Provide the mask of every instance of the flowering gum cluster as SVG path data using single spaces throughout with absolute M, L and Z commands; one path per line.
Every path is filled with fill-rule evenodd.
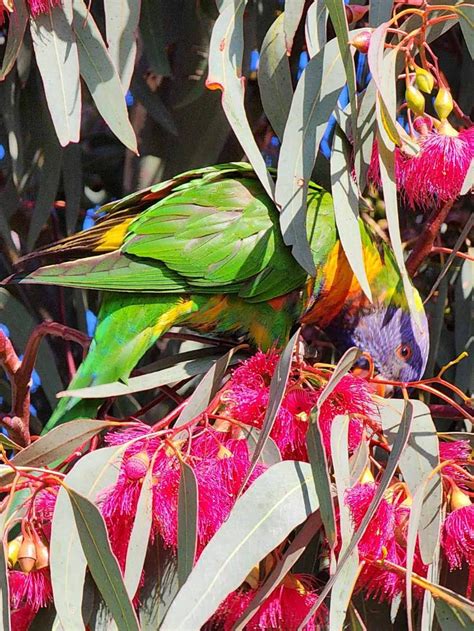
M 252 458 L 252 443 L 248 434 L 262 429 L 270 398 L 270 386 L 279 358 L 275 351 L 257 353 L 238 366 L 204 412 L 185 426 L 173 427 L 173 415 L 153 427 L 137 422 L 106 434 L 104 445 L 125 447 L 116 483 L 99 494 L 97 503 L 105 521 L 112 549 L 123 572 L 142 486 L 146 475 L 152 484 L 152 520 L 149 543 L 157 542 L 176 558 L 178 547 L 178 497 L 184 462 L 192 469 L 198 489 L 196 559 L 229 515 L 237 499 L 272 463 L 258 462 L 247 480 Z M 277 453 L 281 459 L 307 461 L 306 436 L 309 422 L 318 422 L 331 472 L 331 428 L 336 415 L 349 416 L 348 449 L 351 455 L 364 443 L 369 456 L 362 474 L 346 492 L 344 499 L 355 528 L 360 525 L 379 487 L 384 464 L 374 465 L 378 452 L 390 449 L 382 431 L 373 387 L 370 382 L 350 373 L 342 378 L 320 406 L 317 421 L 313 412 L 332 373 L 328 367 L 308 364 L 295 360 L 292 365 L 281 405 L 270 433 L 273 454 Z M 52 592 L 47 553 L 58 486 L 39 476 L 38 487 L 26 504 L 20 536 L 12 539 L 8 545 L 10 598 L 15 629 L 26 630 L 40 608 L 52 602 Z M 355 589 L 366 595 L 389 603 L 405 595 L 405 576 L 393 569 L 407 566 L 407 532 L 412 498 L 405 482 L 396 476 L 388 487 L 358 547 L 361 569 Z M 469 472 L 471 449 L 468 442 L 442 440 L 439 445 L 441 474 L 448 513 L 443 525 L 441 542 L 445 560 L 450 569 L 474 565 L 474 514 L 469 495 L 473 479 Z M 245 629 L 257 631 L 273 628 L 298 629 L 307 617 L 317 599 L 316 582 L 324 581 L 330 556 L 340 551 L 340 536 L 334 550 L 330 550 L 322 527 L 319 552 L 312 565 L 317 569 L 313 577 L 291 571 L 252 616 Z M 206 631 L 232 629 L 288 547 L 290 540 L 286 540 L 253 569 L 239 588 L 227 596 L 205 627 Z M 327 609 L 322 605 L 305 624 L 308 631 L 327 629 Z M 427 571 L 416 541 L 412 570 L 420 577 L 426 577 Z M 144 570 L 133 603 L 138 607 L 146 576 Z M 415 585 L 413 595 L 418 599 L 422 594 L 422 588 Z M 472 588 L 474 574 L 471 570 L 468 589 Z M 336 519 L 339 530 L 339 510 L 336 506 Z
M 414 127 L 421 131 L 413 133 L 420 150 L 415 156 L 406 154 L 399 148 L 395 148 L 395 166 L 397 185 L 402 197 L 410 207 L 422 210 L 435 208 L 455 200 L 460 193 L 471 163 L 474 158 L 474 127 L 464 128 L 458 132 L 451 128 L 452 132 L 446 134 L 447 126 L 435 130 L 427 117 L 420 117 L 414 121 Z M 375 142 L 368 172 L 368 180 L 378 187 L 381 186 L 379 157 L 377 144 Z
M 36 18 L 42 14 L 49 12 L 53 8 L 62 4 L 62 0 L 26 0 L 27 7 L 32 17 Z M 0 0 L 0 26 L 4 24 L 6 18 L 15 11 L 15 0 Z

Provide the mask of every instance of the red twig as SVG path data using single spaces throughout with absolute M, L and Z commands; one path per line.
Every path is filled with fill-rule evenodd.
M 36 360 L 41 340 L 46 334 L 58 336 L 69 341 L 74 341 L 80 344 L 85 348 L 89 345 L 89 338 L 80 332 L 63 325 L 52 322 L 46 322 L 37 326 L 30 336 L 26 345 L 23 360 L 20 361 L 8 337 L 0 329 L 0 363 L 3 367 L 11 383 L 12 401 L 11 414 L 3 416 L 2 423 L 10 432 L 12 439 L 22 446 L 30 445 L 31 439 L 29 430 L 30 408 L 30 391 L 31 377 Z
M 4 369 L 11 384 L 12 400 L 11 414 L 3 416 L 1 420 L 3 425 L 8 428 L 13 440 L 24 447 L 30 443 L 29 425 L 30 405 L 30 398 L 29 381 L 25 390 L 21 386 L 21 379 L 19 379 L 19 375 L 22 365 L 8 337 L 0 329 L 0 364 Z
M 407 260 L 406 266 L 408 273 L 413 277 L 426 257 L 431 253 L 436 237 L 439 233 L 442 225 L 446 219 L 454 203 L 454 200 L 448 202 L 440 208 L 433 211 L 426 222 L 423 230 Z

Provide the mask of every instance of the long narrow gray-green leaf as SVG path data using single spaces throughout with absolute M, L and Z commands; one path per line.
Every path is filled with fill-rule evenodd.
M 128 545 L 126 559 L 124 577 L 124 581 L 129 598 L 133 599 L 139 586 L 149 542 L 152 523 L 153 495 L 153 468 L 150 466 L 144 478 L 136 508 L 134 521 Z
M 406 401 L 404 410 L 398 433 L 387 462 L 385 470 L 378 484 L 376 492 L 359 527 L 352 538 L 350 543 L 345 551 L 339 560 L 336 570 L 329 579 L 319 595 L 317 600 L 298 629 L 298 631 L 302 631 L 315 612 L 320 607 L 324 600 L 331 590 L 339 574 L 351 556 L 353 551 L 362 538 L 386 491 L 398 466 L 399 461 L 405 447 L 411 431 L 413 408 L 410 401 Z
M 328 13 L 324 0 L 315 0 L 310 6 L 306 14 L 305 27 L 305 39 L 308 52 L 310 58 L 314 57 L 326 43 L 327 39 L 327 25 Z
M 141 0 L 140 31 L 144 44 L 144 49 L 151 67 L 156 74 L 164 76 L 170 76 L 171 70 L 166 49 L 166 39 L 163 30 L 163 15 L 166 10 L 163 0 Z
M 346 351 L 337 364 L 335 369 L 318 400 L 317 406 L 320 410 L 324 403 L 336 387 L 342 378 L 347 374 L 354 363 L 361 355 L 361 351 L 355 347 L 351 347 Z
M 40 438 L 29 446 L 18 453 L 12 461 L 15 466 L 34 466 L 41 467 L 49 464 L 55 460 L 61 459 L 74 452 L 75 449 L 103 430 L 110 429 L 114 422 L 86 419 L 77 419 L 65 424 L 57 427 Z
M 319 508 L 310 465 L 301 462 L 285 461 L 273 466 L 256 479 L 250 487 L 236 503 L 230 515 L 205 548 L 188 579 L 175 598 L 162 624 L 161 631 L 187 631 L 201 628 L 228 594 L 239 587 L 254 566 L 288 536 L 293 529 Z
M 75 523 L 74 514 L 66 491 L 62 488 L 59 492 L 53 516 L 50 549 L 50 567 L 55 609 L 62 627 L 70 631 L 83 631 L 84 627 L 81 610 L 85 574 L 87 565 L 85 556 L 80 544 L 79 534 Z M 63 481 L 69 486 L 94 501 L 100 491 L 116 482 L 119 472 L 119 466 L 124 448 L 121 446 L 99 449 L 88 454 L 79 460 Z
M 88 499 L 71 488 L 65 487 L 67 491 L 72 507 L 76 524 L 79 534 L 81 545 L 86 557 L 89 569 L 100 593 L 113 616 L 119 631 L 139 631 L 138 620 L 124 584 L 119 564 L 111 549 L 106 527 L 104 520 L 97 507 Z
M 204 411 L 221 385 L 222 380 L 231 362 L 232 358 L 238 349 L 238 347 L 230 349 L 226 354 L 213 363 L 193 393 L 186 406 L 181 413 L 176 422 L 175 427 L 185 424 L 195 418 Z
M 355 150 L 354 165 L 356 176 L 360 191 L 364 192 L 367 184 L 367 174 L 370 163 L 375 139 L 376 121 L 375 111 L 376 91 L 375 82 L 371 79 L 364 92 L 359 100 L 359 108 L 357 116 L 357 130 L 358 144 Z
M 41 178 L 40 185 L 36 199 L 34 212 L 31 219 L 28 231 L 27 240 L 27 250 L 32 250 L 44 224 L 47 222 L 51 213 L 58 189 L 61 171 L 62 155 L 62 149 L 54 138 L 54 142 L 48 143 L 44 152 L 44 161 L 41 170 Z
M 375 28 L 382 24 L 386 22 L 390 19 L 392 12 L 393 4 L 393 0 L 378 0 L 370 3 L 369 13 L 370 25 Z
M 209 70 L 206 84 L 209 89 L 218 89 L 222 91 L 222 105 L 229 122 L 240 143 L 266 191 L 273 199 L 274 184 L 254 137 L 248 121 L 244 105 L 244 80 L 241 75 L 241 70 L 244 46 L 243 29 L 243 15 L 247 0 L 235 0 L 235 2 L 220 2 L 220 14 L 215 23 L 212 33 L 209 52 Z
M 81 101 L 81 85 L 79 75 L 79 66 L 78 49 L 72 27 L 73 12 L 72 7 L 72 0 L 66 0 L 59 6 L 48 6 L 47 10 L 34 18 L 30 18 L 30 30 L 34 49 L 52 119 L 60 144 L 64 146 L 71 142 L 78 142 L 80 137 Z
M 401 236 L 398 211 L 397 188 L 395 169 L 395 158 L 394 153 L 385 146 L 380 134 L 380 126 L 379 109 L 377 119 L 379 123 L 378 132 L 378 147 L 380 159 L 380 168 L 386 213 L 392 247 L 402 280 L 405 294 L 408 304 L 415 326 L 421 327 L 420 307 L 417 303 L 415 297 L 415 291 L 407 271 L 404 258 Z M 426 331 L 421 332 L 426 335 Z
M 25 0 L 16 0 L 13 12 L 9 14 L 8 32 L 5 50 L 0 70 L 0 81 L 5 79 L 13 67 L 16 60 L 22 44 L 24 35 L 28 21 L 28 13 Z
M 196 553 L 197 543 L 198 513 L 199 495 L 196 477 L 193 470 L 185 461 L 180 463 L 181 470 L 178 497 L 178 582 L 180 587 L 185 583 L 193 568 Z
M 293 94 L 289 62 L 286 50 L 283 28 L 284 12 L 274 22 L 267 32 L 261 47 L 258 72 L 258 81 L 261 99 L 264 111 L 273 129 L 281 140 L 289 113 Z
M 322 523 L 319 511 L 317 511 L 309 516 L 305 523 L 299 531 L 281 558 L 277 563 L 264 583 L 259 589 L 251 601 L 238 620 L 233 631 L 244 631 L 245 627 L 259 608 L 278 586 L 304 552 L 306 548 L 316 534 L 322 527 Z
M 439 441 L 429 408 L 422 401 L 412 400 L 413 412 L 413 430 L 410 436 L 405 450 L 400 459 L 400 469 L 410 491 L 413 496 L 417 493 L 420 483 L 425 489 L 420 509 L 419 532 L 421 557 L 424 563 L 428 564 L 432 563 L 434 554 L 439 544 L 442 496 L 442 487 L 440 474 L 430 475 L 439 463 Z M 393 444 L 398 431 L 403 411 L 403 404 L 401 400 L 394 399 L 388 401 L 380 409 L 382 426 L 389 444 Z
M 313 473 L 314 481 L 320 504 L 321 517 L 324 525 L 327 538 L 331 548 L 335 547 L 337 540 L 337 536 L 335 516 L 335 509 L 333 501 L 329 470 L 329 466 L 319 421 L 319 416 L 323 405 L 345 374 L 349 371 L 354 362 L 360 355 L 360 351 L 355 348 L 349 348 L 339 362 L 319 398 L 316 406 L 311 415 L 306 440 L 309 459 Z
M 116 382 L 81 389 L 64 391 L 58 393 L 57 397 L 72 396 L 78 396 L 82 398 L 101 398 L 105 397 L 127 395 L 156 388 L 169 383 L 175 382 L 204 373 L 216 363 L 222 355 L 214 352 L 208 349 L 209 356 L 205 357 L 196 355 L 194 359 L 188 359 L 157 371 L 130 378 L 127 384 L 120 382 Z M 236 359 L 230 361 L 234 363 Z M 201 352 L 205 349 L 199 349 Z
M 295 35 L 302 16 L 305 4 L 305 0 L 293 0 L 285 3 L 284 20 L 284 30 L 286 50 L 287 54 L 290 55 L 292 51 L 294 38 Z
M 2 627 L 3 631 L 10 631 L 10 602 L 7 569 L 7 564 L 4 546 L 2 542 L 2 549 L 0 552 L 0 619 L 2 623 Z
M 336 223 L 343 248 L 352 269 L 362 289 L 371 302 L 372 294 L 365 267 L 362 241 L 359 224 L 359 195 L 357 187 L 351 174 L 351 148 L 341 129 L 337 127 L 334 135 L 332 151 L 330 160 L 331 180 L 331 188 L 334 204 Z
M 140 15 L 140 0 L 122 0 L 118 2 L 115 0 L 104 0 L 104 4 L 106 23 L 106 34 L 109 53 L 119 74 L 124 93 L 128 90 L 134 69 L 137 46 L 136 40 L 138 24 Z
M 347 490 L 351 485 L 351 475 L 349 461 L 348 437 L 350 417 L 338 415 L 334 419 L 331 426 L 331 448 L 339 511 L 339 518 L 341 537 L 341 548 L 339 556 L 343 554 L 350 543 L 354 530 L 349 509 L 345 502 L 345 495 Z M 330 631 L 338 631 L 343 628 L 351 597 L 360 571 L 358 551 L 355 547 L 351 555 L 337 578 L 332 589 L 329 614 L 329 625 Z
M 290 373 L 294 349 L 300 333 L 299 327 L 286 346 L 280 357 L 271 380 L 268 405 L 262 425 L 262 429 L 257 443 L 247 472 L 240 488 L 239 495 L 243 491 L 260 458 L 269 437 L 282 403 Z
M 356 79 L 354 61 L 349 42 L 350 38 L 346 10 L 344 0 L 324 0 L 328 10 L 330 19 L 335 31 L 344 67 L 349 95 L 350 104 L 354 146 L 358 145 L 356 134 L 357 128 L 356 124 L 357 108 Z
M 306 437 L 306 446 L 313 476 L 314 483 L 319 500 L 321 517 L 332 555 L 337 542 L 337 533 L 336 526 L 335 509 L 333 501 L 329 469 L 329 465 L 319 423 L 319 409 L 315 408 L 311 415 Z
M 315 268 L 306 233 L 306 199 L 309 182 L 321 139 L 326 128 L 328 119 L 335 107 L 341 91 L 345 83 L 344 67 L 337 41 L 333 38 L 308 63 L 297 84 L 283 138 L 278 165 L 278 174 L 275 192 L 276 202 L 280 209 L 280 224 L 286 245 L 292 246 L 293 256 L 310 275 L 314 275 Z
M 370 44 L 368 54 L 368 62 L 371 73 L 378 92 L 377 97 L 377 106 L 379 130 L 382 135 L 382 139 L 388 148 L 393 151 L 394 142 L 400 146 L 403 144 L 396 126 L 396 101 L 395 78 L 395 66 L 397 53 L 397 49 L 392 49 L 386 55 L 384 49 L 388 26 L 388 23 L 383 23 L 371 34 Z
M 74 15 L 73 20 L 73 27 L 78 46 L 81 75 L 86 83 L 99 112 L 112 131 L 123 144 L 136 154 L 137 151 L 137 140 L 133 129 L 129 120 L 125 100 L 125 96 L 119 76 L 105 45 L 97 25 L 83 0 L 73 0 Z

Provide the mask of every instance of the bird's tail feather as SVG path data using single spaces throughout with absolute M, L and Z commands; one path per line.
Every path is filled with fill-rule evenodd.
M 120 294 L 106 293 L 98 318 L 99 323 L 87 356 L 70 384 L 68 389 L 75 389 L 127 379 L 134 368 L 144 354 L 160 336 L 190 313 L 192 309 L 191 301 L 184 301 L 178 296 L 139 296 L 132 294 Z M 78 418 L 94 418 L 102 401 L 97 399 L 66 398 L 62 398 L 42 432 L 44 433 L 65 422 Z

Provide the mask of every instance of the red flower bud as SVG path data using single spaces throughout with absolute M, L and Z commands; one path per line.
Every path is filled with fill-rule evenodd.
M 366 30 L 357 34 L 350 42 L 351 45 L 355 47 L 358 51 L 362 53 L 367 54 L 369 48 L 372 32 L 371 30 Z
M 145 476 L 149 466 L 150 462 L 149 458 L 146 452 L 142 451 L 132 456 L 125 462 L 124 466 L 124 470 L 128 478 L 135 481 L 140 479 Z

